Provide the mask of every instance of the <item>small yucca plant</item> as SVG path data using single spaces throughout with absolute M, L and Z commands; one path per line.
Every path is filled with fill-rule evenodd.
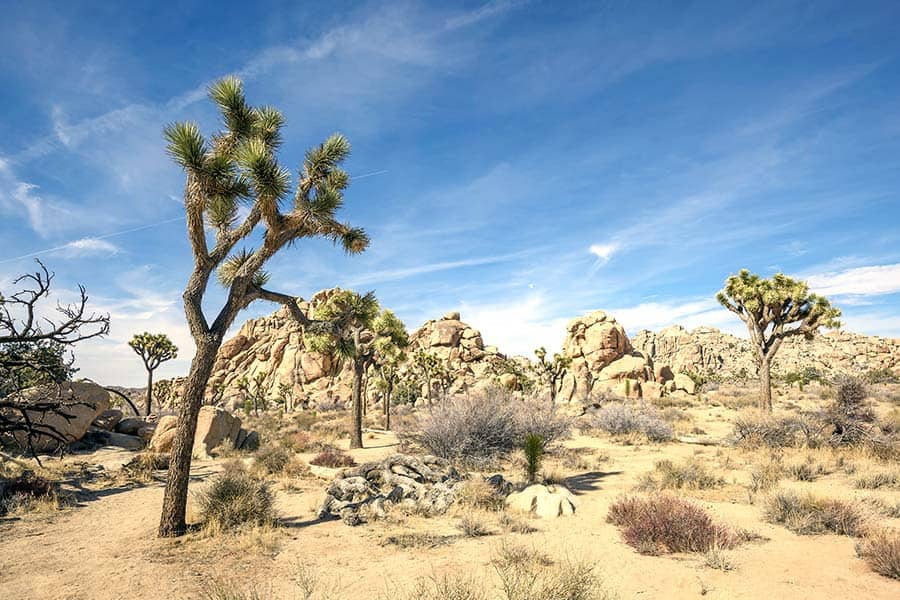
M 528 483 L 534 483 L 541 464 L 544 452 L 544 438 L 540 435 L 535 433 L 531 433 L 526 435 L 523 446 L 526 464 L 526 475 Z

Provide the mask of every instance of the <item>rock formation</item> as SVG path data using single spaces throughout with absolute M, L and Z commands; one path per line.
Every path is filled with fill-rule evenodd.
M 690 372 L 727 378 L 754 377 L 756 370 L 752 349 L 749 341 L 722 332 L 712 327 L 698 327 L 691 331 L 675 325 L 656 332 L 640 331 L 632 340 L 633 347 L 654 362 L 669 364 L 675 373 Z M 787 338 L 774 358 L 773 371 L 781 374 L 813 368 L 825 375 L 840 373 L 859 374 L 869 370 L 886 368 L 900 373 L 900 340 L 873 336 L 867 336 L 838 330 L 825 332 L 808 341 L 800 337 Z

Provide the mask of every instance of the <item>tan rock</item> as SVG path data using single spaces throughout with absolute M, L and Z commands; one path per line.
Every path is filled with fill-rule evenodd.
M 626 355 L 612 362 L 601 370 L 599 374 L 599 379 L 604 380 L 619 380 L 623 379 L 646 380 L 649 367 L 643 357 L 631 355 Z
M 549 487 L 544 485 L 536 484 L 530 486 L 519 492 L 511 494 L 506 499 L 507 508 L 514 511 L 532 514 L 540 518 L 554 518 L 573 515 L 576 509 L 575 497 L 567 489 L 561 486 L 555 486 Z
M 44 399 L 55 401 L 59 400 L 64 404 L 66 417 L 54 412 L 27 411 L 28 418 L 36 426 L 42 426 L 52 430 L 69 443 L 77 441 L 85 435 L 95 419 L 109 408 L 109 393 L 100 386 L 90 382 L 68 382 L 61 385 L 58 391 L 56 386 L 44 386 L 27 389 L 22 394 L 28 401 L 38 401 Z M 38 435 L 32 437 L 32 445 L 36 452 L 47 452 L 56 450 L 60 443 L 51 436 Z M 25 449 L 28 441 L 24 432 L 17 432 L 14 436 L 15 442 Z M 11 418 L 19 418 L 17 413 Z
M 690 377 L 682 373 L 677 373 L 674 378 L 675 389 L 684 391 L 689 394 L 696 394 L 696 384 Z

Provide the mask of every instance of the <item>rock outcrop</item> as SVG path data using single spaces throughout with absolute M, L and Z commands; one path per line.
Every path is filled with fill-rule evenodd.
M 302 326 L 288 315 L 284 308 L 271 315 L 246 321 L 233 338 L 227 341 L 219 351 L 207 394 L 210 401 L 218 392 L 225 407 L 234 409 L 244 404 L 237 383 L 245 376 L 249 381 L 262 374 L 262 389 L 270 400 L 281 397 L 284 389 L 290 390 L 286 397 L 281 398 L 293 408 L 313 407 L 319 403 L 348 402 L 351 394 L 352 372 L 349 363 L 341 364 L 330 356 L 310 351 L 305 347 Z M 411 358 L 418 350 L 433 354 L 440 359 L 449 375 L 449 380 L 442 391 L 453 394 L 472 389 L 491 378 L 493 364 L 505 358 L 495 347 L 485 346 L 480 332 L 461 321 L 459 312 L 450 312 L 440 319 L 428 321 L 410 335 L 410 347 L 407 353 Z M 321 290 L 308 301 L 299 302 L 302 311 L 310 317 L 317 306 L 339 290 Z M 378 400 L 379 393 L 370 381 L 369 397 Z M 441 386 L 435 380 L 432 384 L 433 391 Z M 411 367 L 408 362 L 400 371 L 408 371 Z M 424 385 L 420 396 L 429 396 Z
M 675 324 L 656 333 L 644 330 L 637 333 L 632 341 L 633 347 L 656 364 L 668 364 L 675 373 L 690 372 L 727 378 L 754 377 L 756 370 L 752 349 L 749 341 L 720 331 L 711 327 L 698 327 L 691 331 Z M 781 374 L 813 368 L 826 375 L 839 373 L 858 374 L 873 369 L 885 368 L 900 372 L 900 340 L 859 334 L 839 330 L 825 332 L 810 340 L 799 337 L 787 338 L 774 358 L 773 372 Z
M 576 509 L 575 498 L 573 494 L 565 488 L 560 486 L 550 486 L 534 484 L 519 492 L 510 494 L 506 500 L 506 506 L 511 510 L 531 514 L 540 518 L 554 518 L 573 515 Z
M 241 427 L 241 419 L 220 407 L 210 406 L 202 406 L 199 413 L 193 449 L 193 455 L 198 458 L 209 458 L 211 450 L 226 445 L 238 449 L 255 449 L 258 445 L 258 436 L 253 432 L 249 432 Z M 172 415 L 160 417 L 152 438 L 149 443 L 149 450 L 158 453 L 167 453 L 171 451 L 176 432 L 177 417 Z

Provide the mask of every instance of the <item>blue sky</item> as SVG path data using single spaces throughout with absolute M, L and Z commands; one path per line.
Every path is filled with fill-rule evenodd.
M 184 351 L 162 374 L 185 373 L 192 351 L 179 298 L 191 264 L 180 201 L 184 174 L 165 156 L 161 128 L 174 120 L 197 120 L 210 133 L 217 119 L 203 92 L 210 81 L 232 72 L 242 76 L 250 102 L 278 106 L 287 116 L 282 162 L 296 167 L 306 148 L 339 130 L 353 143 L 345 218 L 368 229 L 373 245 L 362 257 L 346 257 L 328 242 L 304 241 L 271 262 L 272 288 L 306 297 L 331 285 L 374 291 L 412 327 L 452 309 L 507 352 L 528 353 L 536 346 L 560 347 L 567 319 L 599 307 L 614 314 L 631 333 L 672 323 L 709 324 L 739 334 L 742 326 L 712 298 L 727 276 L 743 267 L 768 275 L 780 271 L 805 278 L 844 310 L 847 330 L 900 337 L 900 20 L 898 2 L 768 3 L 517 2 L 501 1 L 449 3 L 328 3 L 258 2 L 99 3 L 9 3 L 0 28 L 0 287 L 31 266 L 35 252 L 57 273 L 57 288 L 64 298 L 82 282 L 97 308 L 113 316 L 111 337 L 84 345 L 77 355 L 82 374 L 111 383 L 140 385 L 143 367 L 124 343 L 138 330 L 166 331 Z M 276 307 L 259 302 L 243 316 L 267 314 Z

